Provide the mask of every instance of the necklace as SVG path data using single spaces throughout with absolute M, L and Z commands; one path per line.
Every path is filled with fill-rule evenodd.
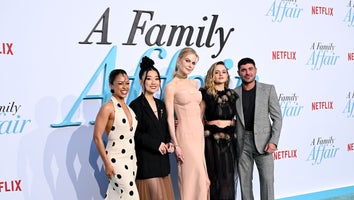
M 187 77 L 187 75 L 182 75 L 178 73 L 175 73 L 175 77 L 179 78 L 180 79 L 186 79 Z

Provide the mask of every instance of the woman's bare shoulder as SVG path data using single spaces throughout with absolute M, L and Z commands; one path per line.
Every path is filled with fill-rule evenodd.
M 100 110 L 103 112 L 113 112 L 114 110 L 114 106 L 112 100 L 111 100 L 107 101 L 107 102 L 103 104 Z
M 173 79 L 165 86 L 165 90 L 174 90 L 177 85 L 175 80 Z
M 197 87 L 198 83 L 197 80 L 193 79 L 190 79 L 191 84 L 195 87 Z

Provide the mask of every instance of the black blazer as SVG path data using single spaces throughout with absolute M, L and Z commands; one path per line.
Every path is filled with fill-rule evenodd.
M 137 165 L 138 167 L 137 172 L 136 179 L 144 179 L 156 177 L 162 177 L 166 176 L 170 173 L 170 169 L 169 154 L 161 155 L 158 149 L 161 143 L 162 142 L 166 143 L 170 142 L 170 136 L 167 121 L 167 115 L 165 105 L 161 100 L 154 98 L 157 108 L 159 120 L 155 115 L 147 100 L 143 94 L 142 94 L 130 103 L 130 107 L 132 108 L 136 115 L 138 122 L 137 128 L 135 134 L 135 147 L 137 159 Z

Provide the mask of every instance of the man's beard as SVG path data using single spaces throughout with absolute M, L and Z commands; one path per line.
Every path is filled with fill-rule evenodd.
M 243 79 L 242 78 L 242 82 L 244 85 L 248 85 L 252 83 L 255 79 L 250 80 L 252 81 L 247 81 Z

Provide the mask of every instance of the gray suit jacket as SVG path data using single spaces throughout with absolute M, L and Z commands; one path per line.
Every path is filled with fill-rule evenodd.
M 275 87 L 272 85 L 256 82 L 255 112 L 254 121 L 254 136 L 255 144 L 256 148 L 260 154 L 265 153 L 264 150 L 267 143 L 272 143 L 278 145 L 282 124 L 282 117 L 281 110 L 276 92 Z M 237 153 L 239 157 L 242 151 L 244 138 L 245 128 L 244 115 L 242 105 L 242 85 L 234 89 L 239 96 L 236 102 L 236 106 L 237 114 L 236 118 L 237 144 Z

